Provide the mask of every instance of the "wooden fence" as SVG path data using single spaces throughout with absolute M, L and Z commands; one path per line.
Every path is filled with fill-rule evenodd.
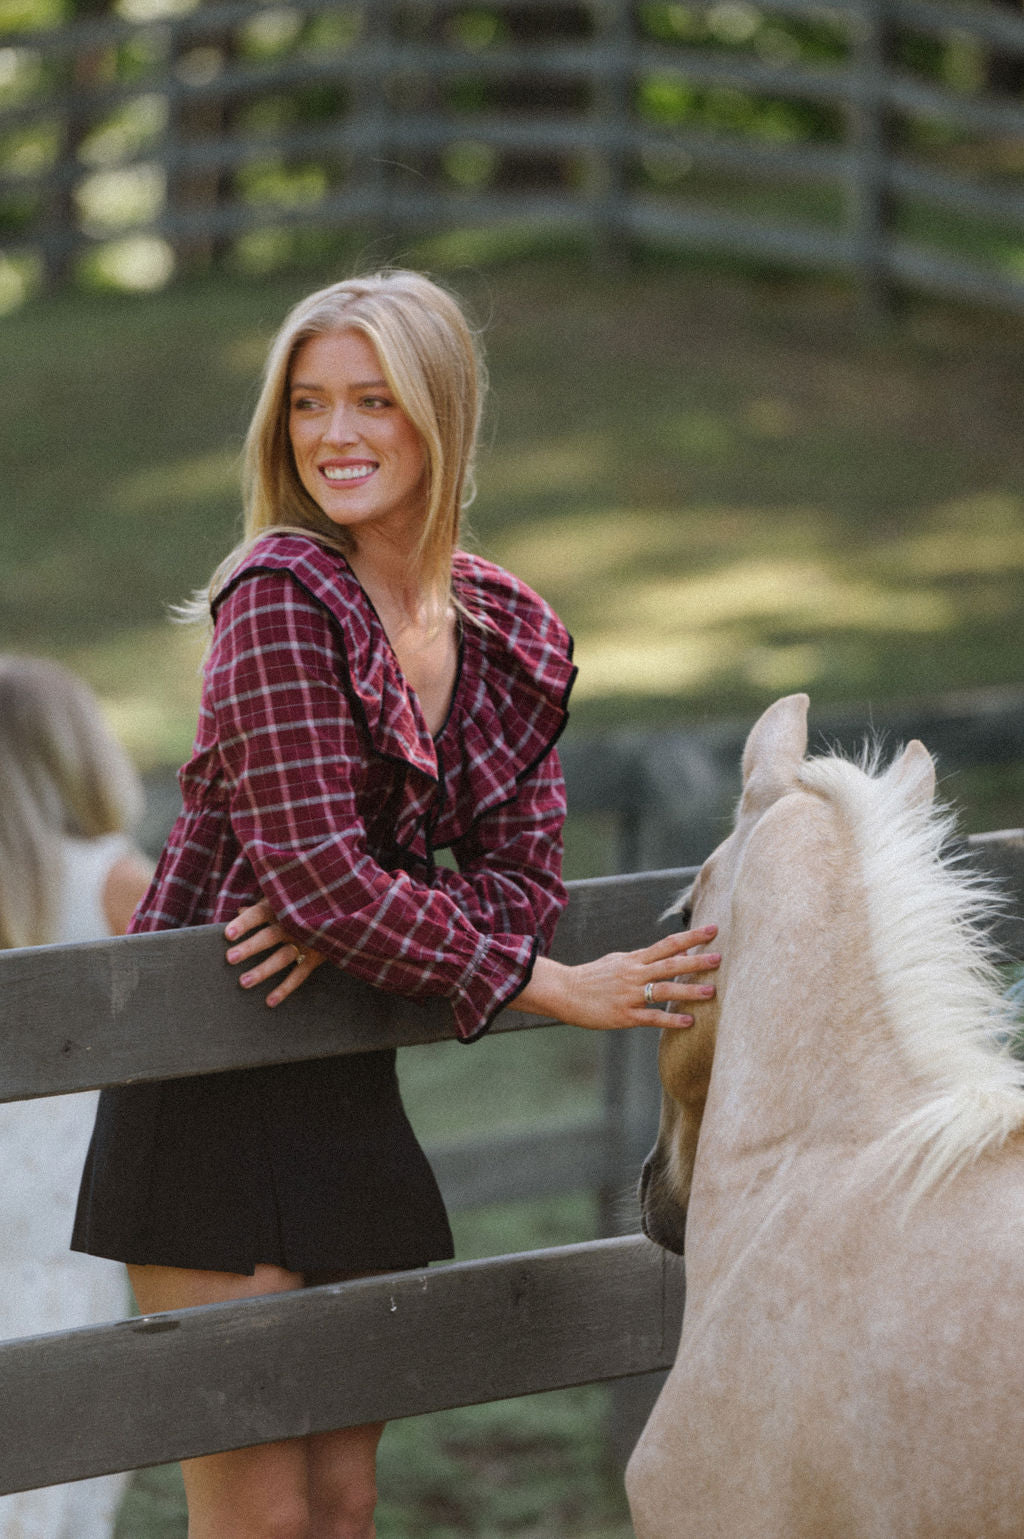
M 691 722 L 677 728 L 619 728 L 591 735 L 567 733 L 560 745 L 572 813 L 600 818 L 608 831 L 608 869 L 627 871 L 700 864 L 728 831 L 740 786 L 740 761 L 750 719 Z M 963 804 L 958 778 L 963 771 L 1015 768 L 1024 763 L 1024 688 L 1008 685 L 885 703 L 874 710 L 858 705 L 813 709 L 811 719 L 811 752 L 819 752 L 835 746 L 855 754 L 864 742 L 866 722 L 884 746 L 921 738 L 937 759 L 941 794 Z M 155 793 L 154 813 L 168 822 L 180 805 L 175 787 Z M 1019 808 L 1006 807 L 1005 821 L 1024 822 L 1024 797 Z
M 1024 200 L 1020 180 L 1024 119 L 1024 18 L 996 0 L 711 0 L 640 4 L 626 0 L 215 0 L 186 9 L 170 0 L 131 0 L 117 16 L 99 0 L 79 1 L 73 23 L 10 31 L 0 52 L 0 248 L 8 283 L 57 287 L 85 264 L 136 286 L 160 283 L 175 268 L 221 259 L 250 272 L 330 250 L 339 230 L 377 256 L 392 257 L 412 232 L 476 232 L 456 249 L 464 256 L 543 230 L 580 232 L 607 254 L 634 246 L 730 253 L 759 262 L 852 275 L 875 301 L 901 286 L 1024 310 Z
M 0 1345 L 0 1493 L 374 1420 L 662 1370 L 674 1356 L 683 1305 L 683 1274 L 679 1262 L 632 1236 L 147 1317 Z M 225 961 L 218 927 L 0 954 L 5 1050 L 0 1068 L 0 1100 L 364 1050 L 368 1047 L 439 1041 L 452 1034 L 444 1007 L 413 1005 L 376 992 L 331 969 L 319 972 L 287 1012 L 269 1016 L 262 1003 L 241 991 Z M 574 884 L 555 953 L 569 961 L 644 943 L 657 931 L 657 915 L 691 872 L 671 870 Z M 1000 937 L 1012 956 L 1024 956 L 1024 833 L 984 836 L 974 844 L 978 861 L 1001 872 L 1016 900 Z M 494 1027 L 500 1031 L 544 1025 L 536 1018 L 505 1012 Z M 564 1148 L 566 1183 L 590 1179 Z M 496 1166 L 509 1163 L 488 1144 L 475 1157 Z M 619 1152 L 625 1140 L 621 1128 L 608 1130 L 608 1148 Z

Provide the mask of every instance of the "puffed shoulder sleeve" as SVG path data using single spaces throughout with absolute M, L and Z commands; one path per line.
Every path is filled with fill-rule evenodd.
M 518 914 L 509 929 L 480 928 L 449 892 L 417 882 L 403 870 L 385 870 L 369 851 L 359 795 L 372 768 L 363 729 L 344 686 L 338 629 L 321 606 L 284 572 L 257 572 L 237 583 L 220 604 L 214 643 L 207 669 L 207 702 L 216 719 L 217 737 L 227 782 L 231 823 L 263 893 L 280 921 L 298 940 L 324 952 L 334 964 L 387 991 L 410 996 L 442 996 L 451 1003 L 458 1035 L 468 1040 L 484 1030 L 498 1010 L 527 983 L 536 950 L 537 925 L 518 929 Z

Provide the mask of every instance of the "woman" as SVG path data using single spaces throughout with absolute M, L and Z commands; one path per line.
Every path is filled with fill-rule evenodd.
M 0 949 L 91 940 L 123 933 L 150 880 L 152 866 L 141 856 L 127 833 L 141 809 L 141 791 L 135 771 L 103 722 L 97 702 L 83 683 L 53 662 L 0 655 Z M 99 1267 L 67 1251 L 77 1181 L 94 1116 L 96 1095 L 87 1093 L 0 1105 L 0 1336 L 8 1339 L 122 1318 L 127 1302 L 122 1272 L 112 1265 Z M 0 1497 L 0 1539 L 109 1539 L 125 1481 L 119 1475 Z
M 479 415 L 478 365 L 472 335 L 455 301 L 423 276 L 398 272 L 333 285 L 293 309 L 274 343 L 247 441 L 247 536 L 213 576 L 214 629 L 194 754 L 182 777 L 185 806 L 134 925 L 136 930 L 229 920 L 235 961 L 271 949 L 242 979 L 248 987 L 287 969 L 268 1001 L 278 1004 L 323 958 L 392 993 L 448 999 L 458 1035 L 472 1040 L 510 1000 L 585 1027 L 687 1024 L 657 1007 L 706 996 L 714 987 L 691 976 L 714 968 L 716 957 L 687 955 L 710 934 L 674 936 L 643 952 L 568 969 L 543 956 L 566 898 L 560 873 L 564 794 L 555 745 L 574 674 L 569 637 L 549 607 L 508 572 L 458 549 L 460 513 L 470 487 Z M 83 1186 L 75 1244 L 128 1262 L 139 1307 L 146 1312 L 298 1288 L 331 1279 L 425 1264 L 453 1253 L 441 1196 L 401 1108 L 391 1051 L 108 1092 L 103 1098 Z M 191 1539 L 371 1539 L 378 1425 L 189 1461 L 185 1468 Z

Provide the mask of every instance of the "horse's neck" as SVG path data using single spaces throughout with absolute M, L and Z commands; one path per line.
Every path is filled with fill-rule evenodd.
M 723 964 L 720 1017 L 711 1082 L 703 1119 L 698 1165 L 732 1189 L 779 1180 L 815 1180 L 823 1167 L 849 1159 L 890 1125 L 906 1095 L 907 1074 L 892 1036 L 886 1001 L 869 959 L 871 951 L 865 912 L 868 899 L 851 873 L 853 862 L 834 826 L 823 824 L 780 849 L 751 852 L 754 860 L 745 863 L 743 894 L 735 896 L 733 922 Z

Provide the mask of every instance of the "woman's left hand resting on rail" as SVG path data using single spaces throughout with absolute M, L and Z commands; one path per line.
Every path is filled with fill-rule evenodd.
M 546 1016 L 587 1029 L 604 1030 L 642 1026 L 687 1028 L 694 1020 L 679 1007 L 712 998 L 716 987 L 704 976 L 717 968 L 721 957 L 716 953 L 691 954 L 695 947 L 709 944 L 717 931 L 714 925 L 702 929 L 675 933 L 637 951 L 608 954 L 593 961 L 570 966 L 542 956 L 537 959 L 530 982 L 510 1003 L 512 1008 Z M 276 921 L 269 906 L 263 901 L 244 909 L 226 926 L 228 963 L 237 964 L 262 956 L 260 961 L 239 977 L 242 987 L 253 988 L 284 972 L 267 999 L 268 1006 L 276 1006 L 294 992 L 326 958 L 318 951 L 300 947 Z M 644 990 L 650 984 L 650 1004 Z

